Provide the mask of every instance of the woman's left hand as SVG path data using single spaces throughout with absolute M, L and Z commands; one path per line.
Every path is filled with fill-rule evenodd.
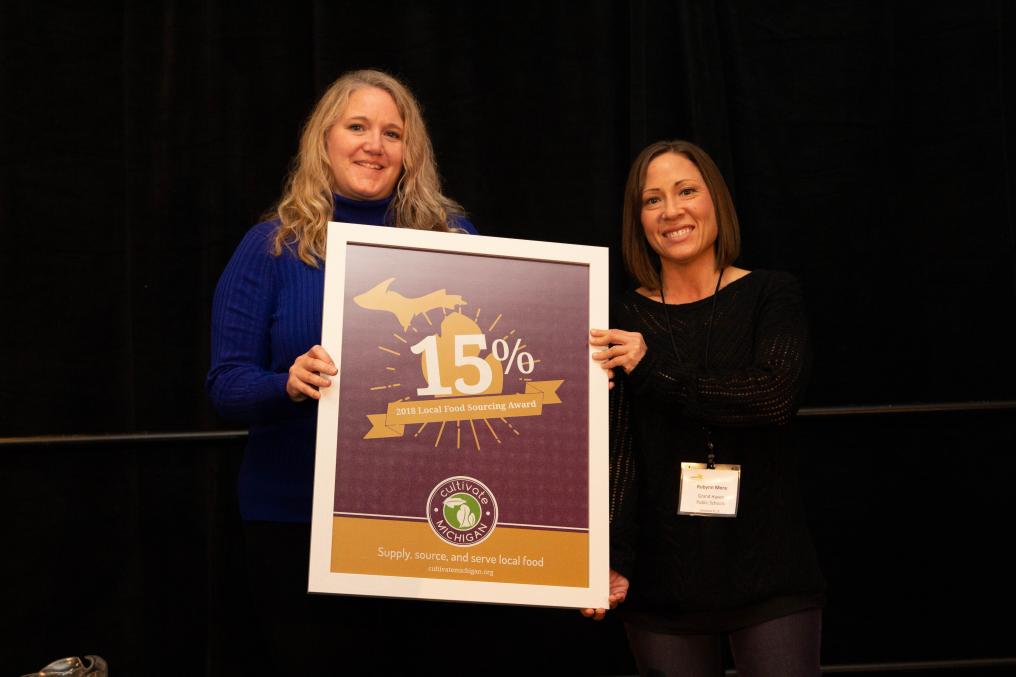
M 589 343 L 594 346 L 606 347 L 607 349 L 592 354 L 592 359 L 601 363 L 601 367 L 608 371 L 609 387 L 613 387 L 614 368 L 621 367 L 626 373 L 630 373 L 639 363 L 646 353 L 647 347 L 641 333 L 614 329 L 605 330 L 593 329 L 589 332 L 591 336 Z
M 627 578 L 611 568 L 609 578 L 609 585 L 608 600 L 610 609 L 614 609 L 619 603 L 623 602 L 626 597 L 629 586 L 629 582 Z M 605 616 L 606 610 L 601 608 L 598 609 L 586 608 L 581 610 L 582 615 L 597 621 L 602 620 Z

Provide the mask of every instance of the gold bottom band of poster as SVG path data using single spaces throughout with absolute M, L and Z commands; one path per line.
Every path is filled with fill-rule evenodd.
M 500 526 L 483 542 L 471 547 L 455 547 L 437 539 L 426 521 L 334 516 L 330 567 L 333 573 L 345 573 L 578 587 L 588 587 L 588 533 Z

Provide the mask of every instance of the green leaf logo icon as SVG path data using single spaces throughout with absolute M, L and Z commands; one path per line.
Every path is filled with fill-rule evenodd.
M 477 524 L 481 515 L 481 509 L 477 500 L 472 496 L 464 492 L 460 492 L 446 498 L 443 502 L 443 511 L 445 519 L 452 527 L 461 531 L 469 530 Z

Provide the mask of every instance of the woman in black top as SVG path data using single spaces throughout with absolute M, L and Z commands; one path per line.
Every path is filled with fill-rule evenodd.
M 611 375 L 611 600 L 620 603 L 631 647 L 642 675 L 722 675 L 720 638 L 728 636 L 739 675 L 817 675 L 824 585 L 804 521 L 789 425 L 802 398 L 810 360 L 809 338 L 800 291 L 793 276 L 732 266 L 739 252 L 738 223 L 729 192 L 716 166 L 703 150 L 685 141 L 653 143 L 636 158 L 626 185 L 623 240 L 625 262 L 641 286 L 613 305 L 611 330 L 593 330 L 591 344 L 605 348 L 593 355 Z M 739 467 L 736 516 L 695 516 L 678 513 L 683 463 Z M 695 470 L 684 469 L 686 493 Z

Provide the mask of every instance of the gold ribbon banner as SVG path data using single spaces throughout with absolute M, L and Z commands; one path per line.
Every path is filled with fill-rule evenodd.
M 524 394 L 446 398 L 414 401 L 410 400 L 389 403 L 386 413 L 367 415 L 372 427 L 363 438 L 367 439 L 401 437 L 407 424 L 460 420 L 533 416 L 541 416 L 543 405 L 562 403 L 556 392 L 563 380 L 527 382 Z

